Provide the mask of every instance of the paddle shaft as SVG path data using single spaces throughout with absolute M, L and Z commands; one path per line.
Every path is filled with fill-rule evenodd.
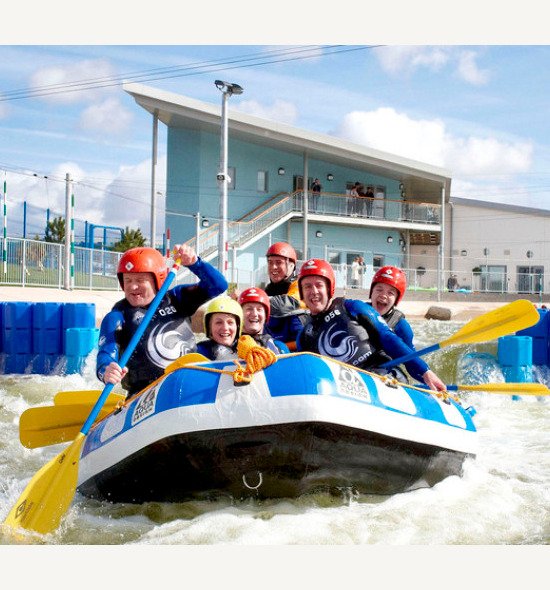
M 144 317 L 123 353 L 118 363 L 122 369 L 125 367 L 157 309 L 160 302 L 167 292 L 169 287 L 176 275 L 180 265 L 177 261 L 172 267 L 166 278 L 149 307 Z M 86 435 L 94 423 L 105 401 L 114 387 L 114 384 L 108 383 L 104 388 L 102 393 L 95 404 L 90 413 L 80 432 Z
M 539 321 L 540 317 L 534 305 L 529 301 L 520 299 L 477 317 L 472 320 L 459 329 L 457 333 L 441 342 L 417 351 L 412 351 L 404 356 L 387 362 L 381 365 L 382 368 L 389 369 L 415 358 L 454 344 L 468 344 L 493 340 L 505 335 L 533 326 Z

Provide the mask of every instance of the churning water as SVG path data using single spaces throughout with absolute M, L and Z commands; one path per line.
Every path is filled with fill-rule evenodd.
M 474 420 L 480 436 L 479 455 L 465 463 L 463 477 L 449 477 L 432 488 L 387 497 L 367 496 L 332 497 L 317 495 L 290 500 L 233 502 L 226 500 L 211 502 L 190 501 L 178 504 L 149 503 L 144 505 L 112 504 L 89 500 L 77 494 L 59 529 L 43 537 L 23 538 L 19 543 L 37 545 L 286 545 L 549 545 L 550 536 L 550 397 L 524 397 L 516 401 L 509 395 L 472 392 L 460 394 L 466 405 L 473 405 L 478 410 Z M 0 375 L 0 520 L 4 519 L 30 479 L 40 467 L 61 451 L 61 445 L 30 450 L 19 444 L 18 421 L 22 412 L 31 406 L 49 404 L 56 392 L 66 390 L 101 389 L 94 375 L 95 358 L 91 355 L 82 376 Z M 433 369 L 448 383 L 465 383 L 460 361 L 464 353 L 471 350 L 495 352 L 494 343 L 475 347 L 450 347 L 431 354 L 427 359 Z M 418 348 L 445 340 L 463 324 L 455 322 L 413 321 Z M 488 380 L 503 380 L 491 366 Z M 14 543 L 13 539 L 0 533 L 0 542 L 5 545 Z

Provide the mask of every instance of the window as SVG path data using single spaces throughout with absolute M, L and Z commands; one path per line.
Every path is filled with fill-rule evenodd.
M 257 191 L 260 192 L 268 192 L 268 172 L 264 170 L 258 170 L 257 177 Z
M 235 190 L 236 182 L 236 168 L 234 167 L 230 167 L 229 165 L 228 170 L 228 174 L 232 181 L 228 183 L 228 190 Z

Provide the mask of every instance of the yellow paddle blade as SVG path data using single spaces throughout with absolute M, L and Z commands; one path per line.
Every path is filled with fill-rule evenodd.
M 90 406 L 90 410 L 99 398 L 102 392 L 101 390 L 83 390 L 81 391 L 67 391 L 59 392 L 55 395 L 53 400 L 55 405 L 64 405 L 68 404 L 73 405 L 82 404 Z M 104 405 L 114 407 L 119 403 L 124 402 L 126 398 L 125 394 L 114 393 L 110 393 L 106 400 Z
M 76 488 L 80 455 L 85 436 L 81 432 L 69 447 L 41 468 L 33 477 L 4 521 L 5 525 L 14 529 L 21 528 L 35 531 L 42 534 L 49 533 L 57 528 L 61 519 L 67 510 L 74 496 Z
M 178 369 L 182 368 L 188 364 L 209 361 L 209 359 L 203 355 L 199 353 L 189 353 L 177 359 L 165 368 L 164 374 L 168 374 Z
M 536 308 L 533 303 L 527 300 L 518 300 L 473 319 L 452 336 L 439 344 L 440 348 L 455 344 L 465 344 L 491 341 L 503 336 L 528 328 L 538 323 L 540 317 Z
M 539 383 L 520 383 L 504 382 L 502 383 L 489 383 L 474 385 L 458 385 L 455 387 L 459 390 L 482 391 L 497 393 L 501 393 L 527 395 L 550 395 L 550 390 L 546 385 Z
M 21 444 L 28 448 L 36 448 L 70 441 L 74 439 L 89 415 L 93 405 L 79 404 L 74 405 L 65 404 L 61 405 L 30 408 L 22 413 L 19 424 L 19 433 Z M 99 413 L 96 421 L 102 419 L 114 410 L 114 406 L 103 406 Z

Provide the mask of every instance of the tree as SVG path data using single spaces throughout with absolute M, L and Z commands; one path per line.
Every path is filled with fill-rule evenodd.
M 47 225 L 44 238 L 46 242 L 59 243 L 64 243 L 65 239 L 65 219 L 62 217 L 57 217 L 47 223 Z
M 122 232 L 122 236 L 121 240 L 117 242 L 113 245 L 112 250 L 118 252 L 124 252 L 130 248 L 144 246 L 146 242 L 145 238 L 142 234 L 140 229 L 133 230 L 126 226 L 126 229 Z

